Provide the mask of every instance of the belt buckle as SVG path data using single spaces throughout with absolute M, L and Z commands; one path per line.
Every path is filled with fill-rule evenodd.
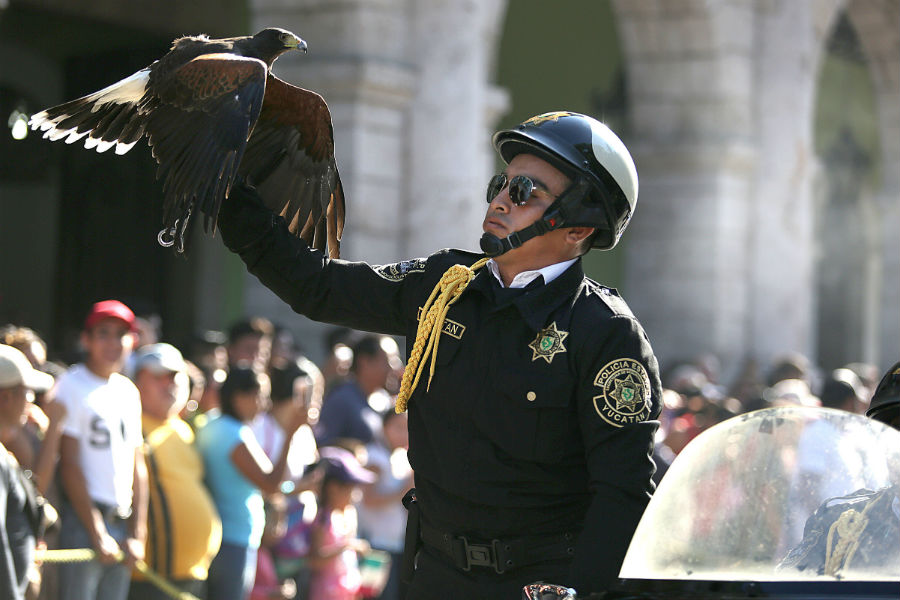
M 466 563 L 462 569 L 467 572 L 470 571 L 472 566 L 479 566 L 492 567 L 497 574 L 501 574 L 505 571 L 499 567 L 497 547 L 500 542 L 495 539 L 489 544 L 470 544 L 465 536 L 458 537 L 462 541 Z

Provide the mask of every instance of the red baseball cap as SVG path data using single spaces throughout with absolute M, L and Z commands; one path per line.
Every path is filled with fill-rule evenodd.
M 121 302 L 117 300 L 105 300 L 94 304 L 85 321 L 84 330 L 90 329 L 102 320 L 109 318 L 117 319 L 125 323 L 130 329 L 134 329 L 135 316 L 131 309 Z

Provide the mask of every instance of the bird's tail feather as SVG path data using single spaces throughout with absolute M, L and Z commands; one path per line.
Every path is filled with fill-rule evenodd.
M 73 143 L 87 136 L 84 147 L 103 152 L 114 146 L 117 154 L 123 154 L 130 150 L 142 134 L 144 117 L 138 106 L 144 96 L 150 69 L 144 69 L 99 91 L 36 113 L 28 122 L 32 129 L 42 131 L 44 137 L 54 141 L 64 138 L 67 143 Z

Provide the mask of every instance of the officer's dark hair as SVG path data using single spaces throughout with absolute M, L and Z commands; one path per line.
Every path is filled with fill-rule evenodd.
M 278 404 L 292 400 L 294 392 L 294 384 L 297 378 L 305 377 L 308 374 L 294 362 L 289 362 L 283 367 L 273 367 L 269 369 L 269 374 L 271 389 L 271 398 L 272 404 Z
M 270 320 L 263 317 L 252 317 L 235 322 L 228 330 L 228 343 L 230 344 L 247 335 L 255 335 L 261 337 L 272 337 L 274 333 L 274 327 Z
M 352 347 L 353 356 L 352 363 L 350 368 L 351 372 L 356 372 L 358 365 L 358 361 L 360 357 L 365 356 L 370 358 L 376 356 L 384 351 L 381 345 L 381 336 L 369 334 L 364 336 L 354 343 Z
M 241 420 L 235 409 L 234 401 L 236 394 L 244 392 L 256 392 L 260 390 L 261 386 L 259 379 L 260 374 L 256 370 L 243 367 L 232 367 L 229 371 L 219 391 L 220 397 L 220 409 L 221 413 L 231 416 L 237 420 Z

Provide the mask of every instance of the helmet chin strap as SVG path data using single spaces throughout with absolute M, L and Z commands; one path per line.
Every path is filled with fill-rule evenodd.
M 485 254 L 490 257 L 494 257 L 519 247 L 531 238 L 544 234 L 554 228 L 548 225 L 543 217 L 532 225 L 513 233 L 502 239 L 490 233 L 484 233 L 480 240 L 480 247 Z
M 489 257 L 495 257 L 521 246 L 530 239 L 559 228 L 565 225 L 565 218 L 564 201 L 573 196 L 579 199 L 585 195 L 589 188 L 588 182 L 583 178 L 578 178 L 575 183 L 564 192 L 557 199 L 547 210 L 544 215 L 531 225 L 513 233 L 502 239 L 490 233 L 484 233 L 480 240 L 480 246 L 485 255 Z

